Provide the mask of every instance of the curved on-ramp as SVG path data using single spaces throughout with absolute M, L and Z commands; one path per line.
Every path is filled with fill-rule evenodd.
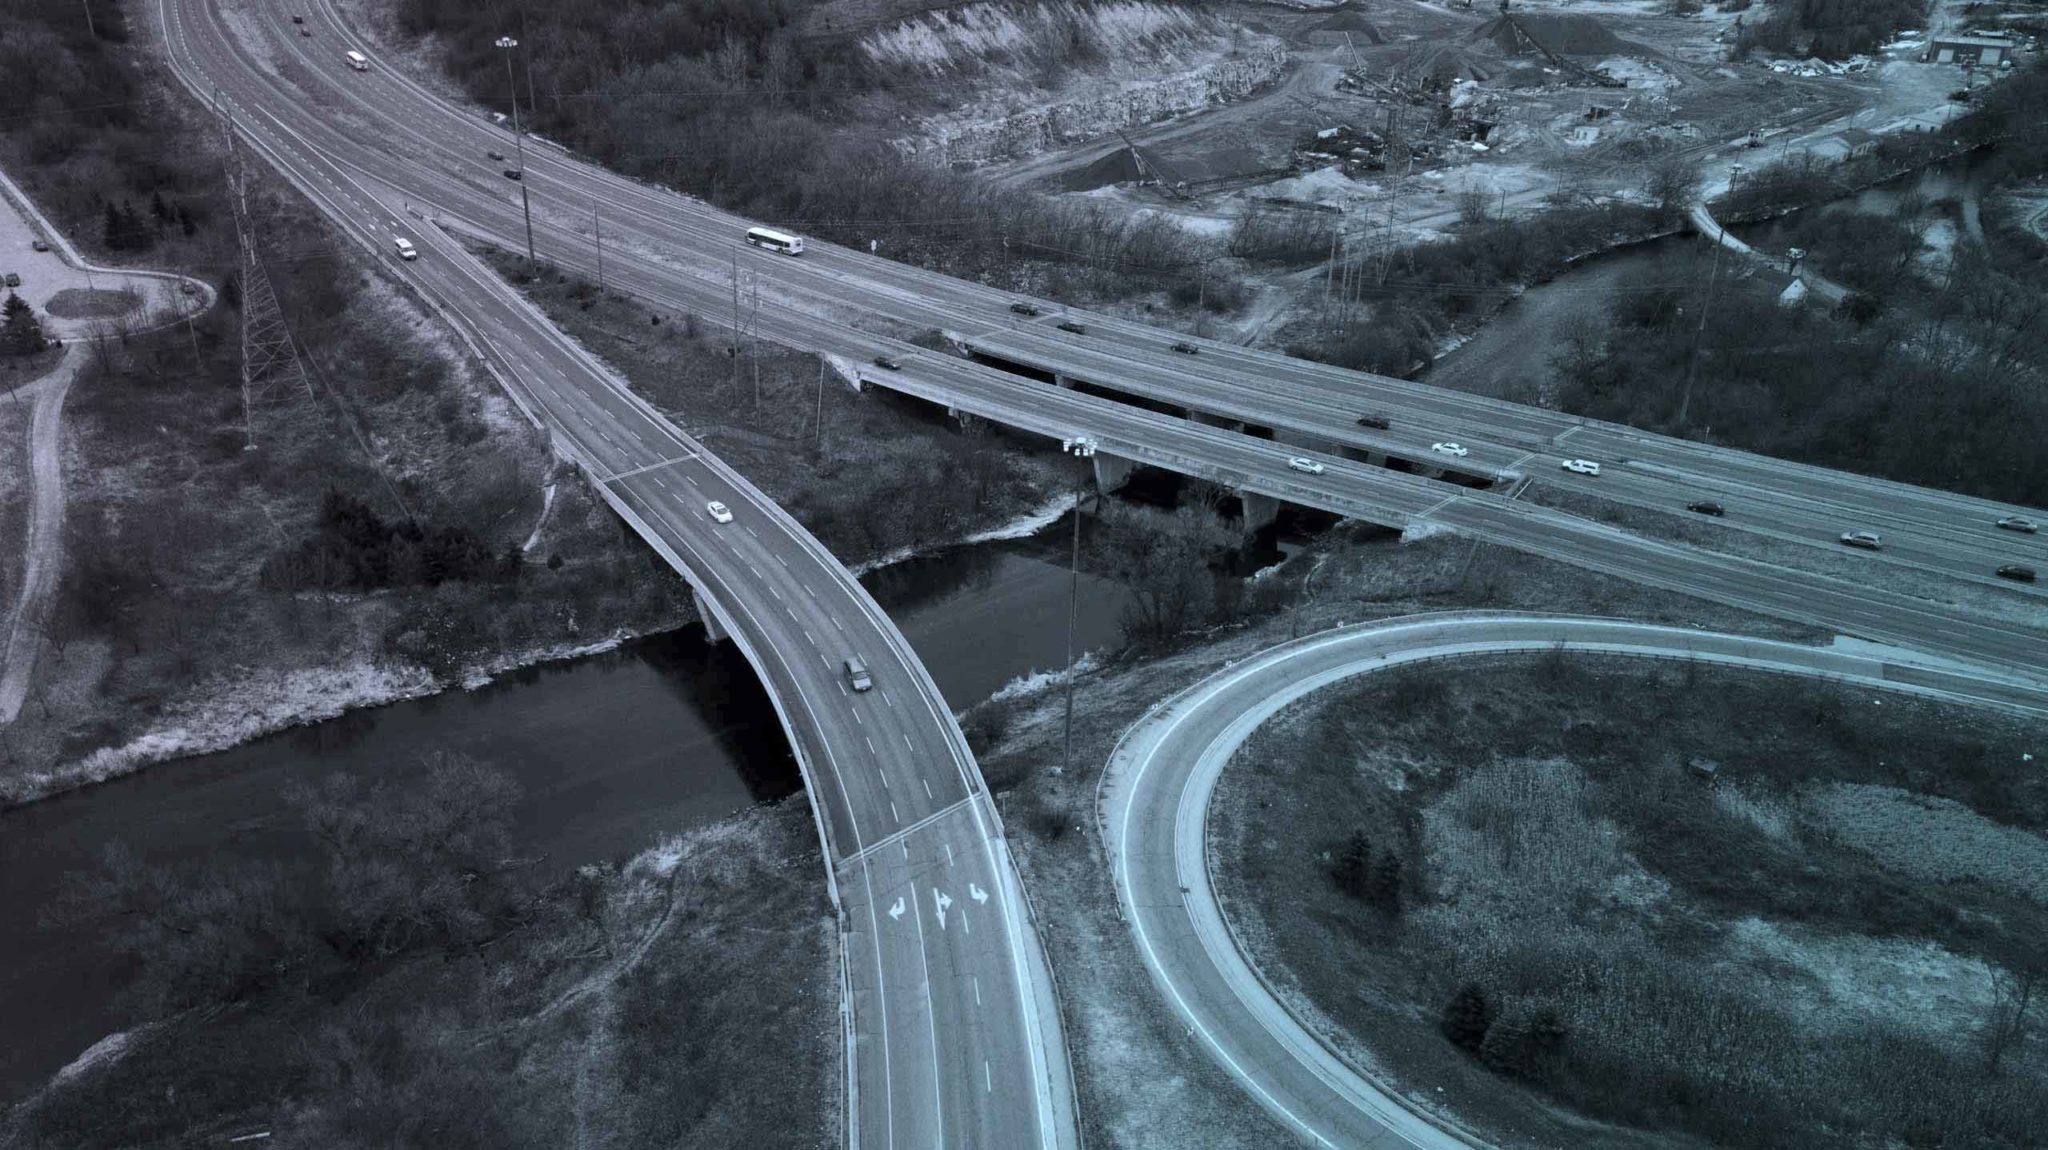
M 1098 788 L 1098 813 L 1122 912 L 1157 987 L 1214 1058 L 1269 1112 L 1312 1145 L 1439 1150 L 1486 1144 L 1450 1119 L 1423 1112 L 1330 1047 L 1282 1003 L 1240 950 L 1216 902 L 1204 830 L 1211 796 L 1232 754 L 1265 721 L 1294 700 L 1336 681 L 1385 668 L 1464 655 L 1558 649 L 1705 662 L 1783 673 L 1821 676 L 1868 688 L 1908 692 L 2048 716 L 2048 690 L 2016 680 L 1897 659 L 1866 649 L 1854 651 L 1611 619 L 1494 613 L 1443 613 L 1390 619 L 1311 635 L 1236 662 L 1151 709 L 1120 739 Z

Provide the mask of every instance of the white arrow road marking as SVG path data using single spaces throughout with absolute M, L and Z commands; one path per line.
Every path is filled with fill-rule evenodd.
M 894 920 L 899 920 L 906 910 L 906 901 L 903 896 L 899 896 L 887 913 Z
M 946 913 L 952 904 L 953 900 L 941 890 L 933 888 L 937 916 L 939 925 L 942 930 L 946 928 Z
M 969 889 L 970 896 L 978 903 L 986 903 L 989 894 L 971 881 L 970 880 Z

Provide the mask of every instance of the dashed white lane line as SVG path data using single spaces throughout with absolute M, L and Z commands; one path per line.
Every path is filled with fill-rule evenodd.
M 985 1085 L 985 1092 L 992 1093 L 992 1072 L 989 1061 L 984 1059 Z
M 863 736 L 864 741 L 867 745 L 871 755 L 875 755 L 877 753 L 871 738 Z
M 886 688 L 883 688 L 880 693 L 885 705 L 893 707 L 893 699 Z
M 975 1003 L 977 1007 L 981 1007 L 981 996 L 978 975 L 973 977 L 973 987 Z
M 950 843 L 944 843 L 944 847 L 947 858 L 947 863 L 949 867 L 954 865 L 954 854 Z
M 916 749 L 915 746 L 907 732 L 900 732 L 901 736 L 906 744 L 906 748 L 914 754 Z
M 861 725 L 864 726 L 864 721 L 857 710 L 853 714 L 857 725 Z
M 890 802 L 890 807 L 893 819 L 899 823 L 901 822 L 900 815 L 892 798 Z
M 804 633 L 808 641 L 815 647 L 818 645 L 814 635 L 813 635 L 808 629 L 804 629 Z
M 876 772 L 886 792 L 890 789 L 886 773 L 877 768 Z
M 921 781 L 929 799 L 934 798 L 930 784 L 928 779 L 921 779 Z

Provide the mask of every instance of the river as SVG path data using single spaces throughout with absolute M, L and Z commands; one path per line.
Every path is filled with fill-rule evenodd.
M 367 709 L 211 754 L 169 763 L 0 814 L 0 1093 L 0 1102 L 19 1098 L 93 1042 L 130 1024 L 113 1003 L 128 974 L 91 930 L 39 926 L 38 910 L 55 900 L 67 871 L 92 868 L 108 843 L 121 842 L 151 864 L 214 856 L 260 858 L 304 846 L 281 796 L 285 786 L 345 771 L 367 778 L 404 776 L 433 751 L 466 753 L 510 773 L 524 790 L 516 815 L 516 852 L 555 875 L 590 861 L 627 857 L 669 834 L 797 794 L 802 784 L 769 700 L 752 671 L 731 644 L 709 645 L 697 626 L 624 644 L 614 651 L 511 673 L 487 686 Z M 899 625 L 954 709 L 965 708 L 1017 677 L 1062 666 L 1066 649 L 1068 520 L 1031 538 L 957 547 L 869 572 L 862 580 Z M 1120 645 L 1121 586 L 1083 574 L 1076 634 L 1082 650 Z

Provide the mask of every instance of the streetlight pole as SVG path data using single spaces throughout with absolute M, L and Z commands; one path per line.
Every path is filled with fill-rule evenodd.
M 1071 768 L 1075 667 L 1075 642 L 1078 608 L 1078 569 L 1082 494 L 1086 480 L 1084 475 L 1077 473 L 1075 490 L 1076 494 L 1072 511 L 1073 520 L 1070 571 L 1070 595 L 1066 653 L 1064 742 L 1062 775 Z M 1091 458 L 1096 452 L 1096 443 L 1086 435 L 1062 441 L 1062 451 L 1082 460 Z
M 495 41 L 495 46 L 504 51 L 508 74 L 508 87 L 512 108 L 512 126 L 516 141 L 520 178 L 520 187 L 530 276 L 537 270 L 530 210 L 530 197 L 524 177 L 526 168 L 523 149 L 523 132 L 520 126 L 516 86 L 512 62 L 511 50 L 518 47 L 518 41 L 510 37 L 501 37 Z

